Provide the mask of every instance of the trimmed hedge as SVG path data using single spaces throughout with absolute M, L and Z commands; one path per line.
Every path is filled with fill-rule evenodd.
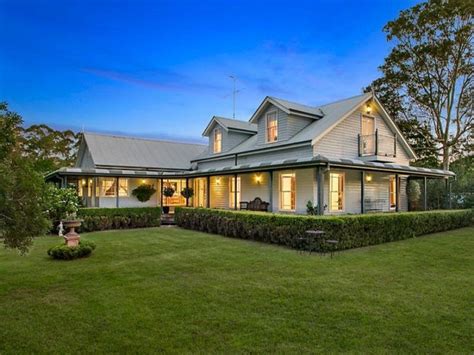
M 288 246 L 294 248 L 298 248 L 298 237 L 305 236 L 305 231 L 313 229 L 326 231 L 325 238 L 339 240 L 338 249 L 348 249 L 406 239 L 426 234 L 438 232 L 474 225 L 474 210 L 463 210 L 393 213 L 337 216 L 305 216 L 252 212 L 216 210 L 200 208 L 176 208 L 175 215 L 175 221 L 177 225 L 184 228 L 236 238 L 252 240 Z
M 161 207 L 139 207 L 135 208 L 85 208 L 78 210 L 77 217 L 83 220 L 81 227 L 79 229 L 80 232 L 87 232 L 114 229 L 128 229 L 160 226 L 161 212 Z
M 63 243 L 50 248 L 47 253 L 50 256 L 55 259 L 62 260 L 71 260 L 84 257 L 89 256 L 96 247 L 95 243 L 88 241 L 80 241 L 78 246 L 74 247 L 70 247 Z

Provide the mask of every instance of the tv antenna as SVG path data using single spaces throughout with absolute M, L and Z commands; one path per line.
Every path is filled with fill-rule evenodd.
M 241 91 L 240 90 L 236 90 L 236 83 L 237 77 L 234 75 L 230 75 L 229 78 L 231 78 L 233 81 L 233 90 L 232 94 L 233 98 L 233 119 L 235 119 L 235 115 L 236 99 L 236 94 Z

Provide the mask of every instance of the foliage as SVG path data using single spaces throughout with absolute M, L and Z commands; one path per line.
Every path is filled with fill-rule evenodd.
M 317 205 L 315 204 L 310 200 L 309 199 L 306 205 L 306 211 L 308 215 L 317 215 L 318 209 Z
M 47 210 L 51 221 L 54 223 L 67 219 L 72 219 L 76 218 L 76 215 L 80 205 L 80 201 L 79 197 L 75 188 L 59 188 L 52 184 L 47 184 L 46 193 Z
M 335 239 L 339 241 L 338 248 L 343 249 L 355 248 L 410 238 L 426 234 L 474 225 L 474 210 L 393 213 L 341 216 L 296 216 L 264 213 L 227 211 L 197 208 L 180 208 L 175 209 L 175 221 L 180 227 L 237 238 L 252 240 L 283 245 L 295 248 L 299 245 L 298 238 L 306 236 L 305 231 L 315 229 L 325 231 L 326 239 Z M 321 247 L 320 239 L 316 244 Z
M 415 180 L 409 180 L 407 186 L 407 196 L 410 210 L 416 210 L 421 208 L 420 204 L 421 190 L 420 184 L 419 181 Z
M 145 202 L 149 200 L 150 200 L 151 196 L 156 192 L 156 189 L 152 186 L 154 185 L 146 184 L 142 184 L 136 188 L 132 191 L 132 195 L 136 197 L 140 202 Z
M 384 28 L 388 40 L 394 42 L 393 48 L 381 68 L 385 80 L 396 89 L 407 105 L 414 108 L 430 123 L 437 144 L 439 144 L 444 169 L 448 170 L 452 151 L 460 151 L 467 142 L 473 128 L 474 60 L 474 36 L 473 7 L 466 1 L 428 0 L 402 12 L 397 19 L 388 23 Z
M 44 124 L 34 125 L 27 128 L 23 128 L 21 134 L 21 145 L 22 155 L 32 161 L 34 169 L 39 172 L 46 173 L 53 171 L 61 167 L 73 165 L 80 142 L 82 134 L 77 132 L 77 134 L 70 130 L 61 131 L 55 130 Z
M 135 208 L 83 208 L 78 210 L 78 217 L 82 219 L 83 221 L 79 230 L 81 232 L 88 232 L 100 230 L 121 229 L 138 228 L 153 227 L 160 226 L 161 210 L 159 207 L 139 207 Z
M 181 192 L 181 194 L 184 198 L 188 199 L 193 197 L 194 196 L 194 192 L 193 188 L 189 187 L 185 187 Z
M 18 249 L 22 253 L 26 253 L 32 242 L 33 237 L 44 234 L 50 227 L 49 221 L 46 214 L 45 184 L 42 176 L 35 171 L 29 161 L 20 155 L 18 136 L 22 120 L 20 116 L 8 110 L 7 104 L 0 102 L 0 235 L 3 239 L 6 247 Z
M 172 187 L 171 187 L 168 186 L 163 188 L 163 195 L 166 197 L 172 197 L 174 195 L 175 191 Z
M 95 243 L 88 241 L 80 241 L 78 247 L 70 247 L 63 243 L 50 248 L 47 252 L 49 256 L 55 259 L 64 260 L 70 260 L 84 257 L 89 256 L 96 247 Z

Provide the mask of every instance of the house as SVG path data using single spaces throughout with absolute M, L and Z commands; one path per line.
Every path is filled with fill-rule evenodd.
M 377 98 L 371 92 L 317 107 L 304 105 L 272 97 L 266 97 L 249 120 L 244 121 L 215 116 L 209 122 L 203 133 L 208 139 L 208 145 L 180 143 L 85 133 L 79 149 L 76 167 L 63 168 L 48 175 L 47 179 L 65 186 L 73 184 L 88 207 L 168 206 L 189 206 L 230 209 L 239 209 L 241 201 L 250 201 L 258 197 L 269 203 L 269 209 L 274 212 L 305 214 L 308 201 L 316 205 L 318 214 L 364 213 L 374 211 L 408 211 L 407 184 L 409 179 L 420 179 L 425 182 L 422 192 L 426 206 L 426 178 L 450 179 L 454 172 L 409 166 L 417 156 Z M 140 202 L 132 196 L 133 189 L 142 184 L 152 184 L 157 191 L 148 202 Z M 186 200 L 180 193 L 186 186 L 194 188 L 194 196 Z M 171 197 L 162 196 L 163 187 L 171 186 L 176 193 Z

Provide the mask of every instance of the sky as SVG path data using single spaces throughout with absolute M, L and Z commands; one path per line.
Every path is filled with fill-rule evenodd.
M 8 101 L 10 109 L 24 117 L 25 125 L 45 123 L 59 129 L 69 129 L 199 142 L 206 124 L 214 115 L 232 117 L 233 112 L 231 75 L 236 77 L 236 119 L 248 120 L 265 96 L 274 96 L 309 105 L 318 105 L 359 94 L 362 88 L 380 75 L 378 67 L 391 49 L 381 29 L 387 22 L 396 18 L 400 11 L 414 5 L 417 1 L 399 0 L 383 0 L 243 1 L 236 0 L 202 1 L 91 1 L 0 0 L 0 101 Z

